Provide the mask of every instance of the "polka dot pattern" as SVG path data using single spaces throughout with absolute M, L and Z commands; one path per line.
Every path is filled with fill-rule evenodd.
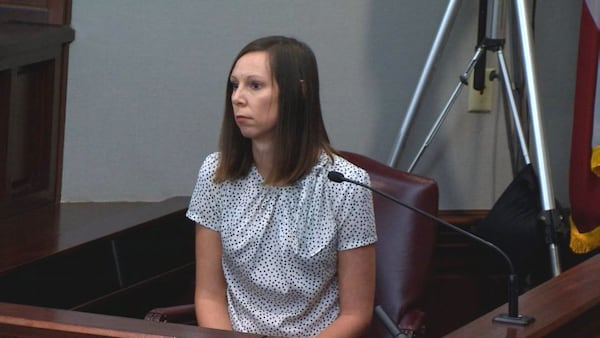
M 338 316 L 339 308 L 336 272 L 337 252 L 375 243 L 376 235 L 371 192 L 367 189 L 348 183 L 334 183 L 327 178 L 328 172 L 334 170 L 343 173 L 346 177 L 366 184 L 370 184 L 367 172 L 338 156 L 332 161 L 324 152 L 309 174 L 292 186 L 276 187 L 263 185 L 263 180 L 254 166 L 246 178 L 217 184 L 212 181 L 220 157 L 217 152 L 207 157 L 201 167 L 187 214 L 190 219 L 221 234 L 223 253 L 222 261 L 227 287 L 228 310 L 234 330 L 259 334 L 285 336 L 302 336 L 315 335 L 330 324 Z

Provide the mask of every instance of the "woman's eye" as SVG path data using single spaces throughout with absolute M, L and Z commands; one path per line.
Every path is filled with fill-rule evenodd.
M 262 83 L 258 82 L 254 82 L 254 81 L 250 83 L 250 87 L 253 89 L 258 89 L 262 88 Z
M 231 82 L 229 83 L 232 89 L 237 89 L 239 87 L 239 83 L 233 81 L 229 81 Z

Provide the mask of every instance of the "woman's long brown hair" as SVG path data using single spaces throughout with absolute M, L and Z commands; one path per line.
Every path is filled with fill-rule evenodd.
M 236 57 L 230 70 L 229 76 L 239 57 L 251 52 L 265 51 L 269 54 L 271 73 L 279 88 L 278 109 L 278 119 L 275 129 L 274 152 L 274 162 L 270 175 L 264 178 L 264 184 L 283 186 L 292 184 L 307 174 L 316 163 L 322 149 L 332 158 L 336 151 L 331 147 L 322 116 L 320 101 L 318 71 L 315 55 L 306 44 L 295 39 L 281 36 L 271 36 L 258 39 L 245 46 Z M 253 163 L 251 140 L 243 136 L 235 122 L 231 98 L 232 90 L 228 75 L 224 113 L 219 144 L 220 160 L 215 177 L 215 182 L 240 179 L 247 176 Z

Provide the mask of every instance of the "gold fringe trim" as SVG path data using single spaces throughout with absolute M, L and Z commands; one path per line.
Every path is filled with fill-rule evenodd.
M 591 169 L 594 174 L 599 177 L 600 177 L 600 146 L 596 146 L 592 148 L 591 163 Z
M 587 253 L 599 247 L 600 247 L 600 225 L 591 231 L 584 233 L 580 233 L 577 228 L 571 216 L 569 217 L 570 227 L 570 247 L 573 252 L 578 254 L 582 254 Z

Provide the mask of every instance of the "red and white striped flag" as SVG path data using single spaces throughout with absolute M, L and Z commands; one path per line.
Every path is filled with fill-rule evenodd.
M 574 253 L 586 253 L 600 247 L 600 69 L 599 65 L 600 41 L 600 0 L 585 0 L 582 4 L 582 11 L 580 29 L 578 58 L 576 80 L 570 166 L 569 181 L 569 192 L 571 208 L 571 235 L 570 246 Z

